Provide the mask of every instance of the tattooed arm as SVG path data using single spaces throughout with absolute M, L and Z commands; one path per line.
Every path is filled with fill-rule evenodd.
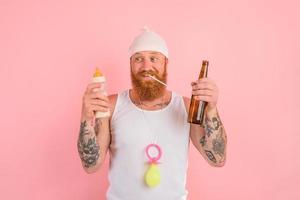
M 104 118 L 94 119 L 94 113 L 97 111 L 106 111 L 110 110 L 111 114 L 112 115 L 117 97 L 117 95 L 112 95 L 108 97 L 95 91 L 94 89 L 99 88 L 101 84 L 95 83 L 89 84 L 83 97 L 83 102 L 81 118 L 80 130 L 77 145 L 78 152 L 81 159 L 82 165 L 84 169 L 87 173 L 92 173 L 97 171 L 100 167 L 104 161 L 109 147 L 110 141 L 110 118 Z
M 208 163 L 212 166 L 220 167 L 224 166 L 226 159 L 226 151 L 227 137 L 222 123 L 216 108 L 210 110 L 206 109 L 205 112 L 204 125 L 204 129 L 200 126 L 195 124 L 191 124 L 190 137 L 194 145 Z M 186 107 L 188 111 L 189 105 L 189 100 L 185 99 Z
M 201 153 L 204 157 L 211 165 L 216 166 L 222 167 L 225 163 L 226 159 L 226 150 L 227 138 L 224 127 L 218 114 L 217 109 L 210 110 L 206 110 L 205 114 L 204 123 L 204 129 L 197 125 L 191 125 L 191 136 L 193 143 L 196 147 Z M 200 134 L 203 133 L 205 134 Z
M 78 136 L 77 146 L 79 154 L 83 167 L 87 173 L 92 173 L 98 170 L 105 159 L 105 156 L 110 142 L 109 127 L 109 118 L 103 119 L 96 119 L 94 122 L 90 120 L 83 119 L 81 120 L 79 138 Z

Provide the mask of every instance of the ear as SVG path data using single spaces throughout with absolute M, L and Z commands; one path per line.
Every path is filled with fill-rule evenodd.
M 169 61 L 169 60 L 166 56 L 165 58 L 165 65 L 167 68 Z
M 132 57 L 130 57 L 129 60 L 130 69 L 132 70 Z

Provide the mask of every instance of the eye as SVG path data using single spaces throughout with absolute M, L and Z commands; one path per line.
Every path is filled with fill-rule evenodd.
M 158 58 L 153 56 L 153 57 L 150 58 L 151 62 L 157 63 L 156 62 L 160 59 Z
M 143 61 L 143 58 L 141 57 L 136 57 L 135 56 L 134 61 L 139 63 Z

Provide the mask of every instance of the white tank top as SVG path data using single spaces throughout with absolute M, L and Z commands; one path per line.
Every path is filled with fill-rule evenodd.
M 186 200 L 187 196 L 187 191 L 185 187 L 188 162 L 189 134 L 190 126 L 187 120 L 187 114 L 183 99 L 182 97 L 173 92 L 171 100 L 169 104 L 161 110 L 149 111 L 138 108 L 131 100 L 129 96 L 129 89 L 117 95 L 118 96 L 111 122 L 111 135 L 110 154 L 109 181 L 110 185 L 106 195 L 108 200 Z M 162 148 L 162 154 L 158 166 L 161 176 L 161 180 L 159 185 L 153 188 L 148 187 L 145 183 L 144 176 L 149 166 L 147 157 L 145 152 L 146 146 L 155 141 Z

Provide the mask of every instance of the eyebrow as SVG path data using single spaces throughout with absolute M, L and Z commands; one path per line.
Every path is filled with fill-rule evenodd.
M 161 55 L 160 54 L 162 53 L 156 52 L 149 52 L 149 54 Z
M 157 52 L 149 52 L 149 54 L 156 55 L 161 55 L 161 53 Z M 141 53 L 137 53 L 134 55 L 143 55 Z

